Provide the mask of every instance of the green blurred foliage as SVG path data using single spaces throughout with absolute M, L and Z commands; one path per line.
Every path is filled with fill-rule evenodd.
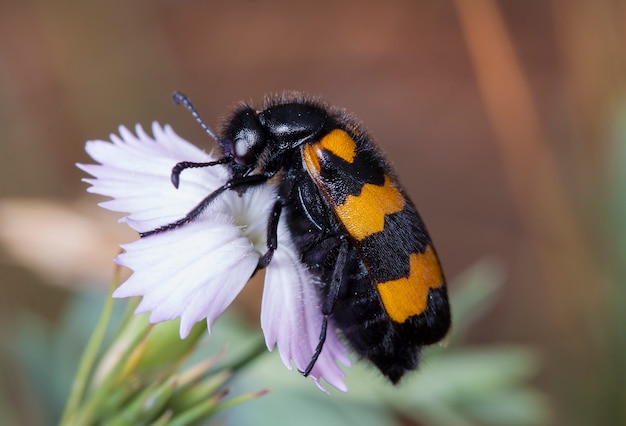
M 454 283 L 451 298 L 454 311 L 454 327 L 447 346 L 427 350 L 420 370 L 395 387 L 385 381 L 365 363 L 358 362 L 346 371 L 349 390 L 346 394 L 332 390 L 330 396 L 320 392 L 311 380 L 302 378 L 295 370 L 287 370 L 276 353 L 267 353 L 258 330 L 252 330 L 232 314 L 223 315 L 214 326 L 214 336 L 208 337 L 188 356 L 180 357 L 183 352 L 173 344 L 172 330 L 178 329 L 176 322 L 157 325 L 164 327 L 162 338 L 170 342 L 167 352 L 177 352 L 175 359 L 164 353 L 163 358 L 170 361 L 158 371 L 153 369 L 146 375 L 141 359 L 132 367 L 137 375 L 127 385 L 108 388 L 106 411 L 102 414 L 109 424 L 143 424 L 154 415 L 143 411 L 147 400 L 156 411 L 172 397 L 173 383 L 183 381 L 175 366 L 182 360 L 191 366 L 213 357 L 221 359 L 209 368 L 210 377 L 220 378 L 219 371 L 233 370 L 233 377 L 223 376 L 233 395 L 245 395 L 271 387 L 271 393 L 261 398 L 235 405 L 222 413 L 214 420 L 225 425 L 325 424 L 400 425 L 411 419 L 418 424 L 449 426 L 482 425 L 544 425 L 550 415 L 548 400 L 528 382 L 539 372 L 539 359 L 533 349 L 510 345 L 466 346 L 462 338 L 497 296 L 503 277 L 499 264 L 483 260 Z M 59 326 L 52 329 L 34 316 L 23 317 L 18 326 L 19 341 L 14 355 L 25 382 L 23 399 L 31 402 L 45 425 L 60 416 L 81 351 L 94 327 L 103 296 L 78 295 L 69 306 Z M 108 334 L 103 359 L 120 352 L 111 343 L 113 336 Z M 5 411 L 0 423 L 4 424 L 21 414 Z M 116 302 L 117 307 L 112 316 L 118 322 L 125 316 L 120 310 L 122 303 Z M 142 390 L 136 381 L 139 376 L 150 377 Z M 159 358 L 152 355 L 146 358 L 152 367 Z M 120 370 L 126 361 L 118 361 L 114 366 Z M 181 412 L 191 412 L 194 402 Z M 96 388 L 106 386 L 107 376 Z M 210 391 L 218 390 L 221 380 Z M 138 321 L 133 316 L 125 322 Z M 117 326 L 113 323 L 109 330 L 115 330 Z

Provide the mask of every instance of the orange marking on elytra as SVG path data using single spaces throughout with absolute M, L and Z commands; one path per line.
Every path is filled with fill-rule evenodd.
M 356 143 L 348 133 L 340 129 L 335 129 L 323 138 L 316 144 L 318 149 L 324 149 L 328 151 L 347 162 L 352 163 L 356 154 Z
M 444 283 L 442 272 L 433 249 L 429 245 L 423 253 L 414 253 L 410 255 L 410 271 L 408 277 L 376 284 L 385 309 L 392 320 L 398 323 L 404 323 L 410 316 L 422 314 L 427 306 L 429 289 L 441 287 Z
M 323 151 L 327 151 L 349 163 L 353 162 L 356 155 L 356 143 L 345 130 L 335 129 L 330 132 L 319 141 L 314 143 L 303 145 L 303 153 L 304 161 L 307 168 L 319 175 L 321 172 L 320 158 L 324 157 Z
M 306 167 L 309 171 L 314 173 L 314 175 L 319 176 L 321 172 L 321 168 L 316 146 L 320 143 L 314 143 L 316 144 L 304 145 L 302 149 L 302 153 L 303 157 Z
M 343 204 L 335 207 L 335 211 L 351 236 L 360 241 L 373 234 L 380 232 L 384 229 L 384 220 L 386 215 L 400 212 L 404 208 L 405 202 L 405 198 L 394 185 L 389 177 L 385 176 L 384 184 L 381 186 L 367 183 L 363 185 L 360 195 L 349 195 Z

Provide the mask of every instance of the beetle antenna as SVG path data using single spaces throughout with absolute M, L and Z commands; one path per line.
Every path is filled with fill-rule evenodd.
M 212 130 L 204 121 L 201 117 L 192 103 L 188 98 L 188 97 L 180 92 L 174 92 L 173 96 L 173 100 L 176 105 L 182 105 L 191 113 L 194 118 L 206 133 L 219 144 L 220 142 L 219 138 L 215 134 Z

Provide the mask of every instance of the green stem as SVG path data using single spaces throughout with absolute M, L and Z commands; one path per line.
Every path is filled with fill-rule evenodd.
M 68 426 L 72 424 L 72 420 L 75 416 L 77 408 L 84 395 L 93 367 L 96 358 L 105 334 L 110 319 L 113 306 L 113 302 L 112 293 L 119 283 L 119 267 L 117 267 L 109 290 L 103 310 L 93 333 L 84 352 L 71 388 L 64 412 L 59 424 L 61 426 Z
M 113 388 L 117 385 L 123 370 L 124 370 L 131 355 L 142 341 L 146 339 L 153 327 L 147 326 L 136 335 L 125 350 L 117 363 L 104 380 L 90 394 L 88 399 L 84 401 L 83 405 L 78 413 L 76 413 L 75 424 L 80 426 L 93 424 L 95 418 L 97 418 L 98 412 L 102 407 L 105 401 L 109 396 Z
M 270 389 L 261 389 L 261 390 L 238 396 L 226 401 L 219 404 L 211 411 L 210 415 L 217 414 L 219 412 L 235 406 L 242 403 L 258 398 L 270 392 Z

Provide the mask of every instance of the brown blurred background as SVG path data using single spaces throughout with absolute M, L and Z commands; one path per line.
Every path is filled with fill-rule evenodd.
M 624 324 L 612 312 L 626 307 L 615 302 L 621 259 L 612 252 L 611 229 L 606 224 L 605 200 L 613 123 L 624 94 L 626 5 L 619 1 L 413 1 L 307 2 L 244 0 L 228 2 L 154 0 L 93 2 L 26 0 L 0 2 L 0 319 L 7 325 L 21 310 L 37 310 L 54 321 L 73 287 L 88 282 L 106 285 L 118 244 L 135 238 L 109 214 L 94 207 L 98 197 L 87 195 L 75 162 L 90 162 L 82 147 L 87 139 L 106 139 L 120 124 L 148 126 L 153 120 L 172 124 L 179 134 L 210 150 L 211 144 L 186 111 L 171 104 L 171 93 L 177 89 L 189 95 L 206 120 L 213 125 L 239 100 L 260 101 L 264 93 L 292 88 L 318 95 L 359 115 L 389 156 L 432 233 L 450 279 L 487 255 L 498 258 L 506 268 L 507 280 L 499 302 L 471 337 L 473 342 L 514 342 L 532 345 L 540 351 L 544 368 L 536 383 L 552 397 L 556 424 L 612 424 L 626 409 L 623 339 Z

